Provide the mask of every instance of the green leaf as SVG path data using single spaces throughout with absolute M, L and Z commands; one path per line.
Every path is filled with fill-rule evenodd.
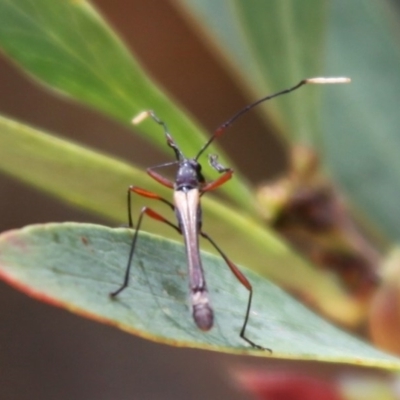
M 36 187 L 69 203 L 120 221 L 126 221 L 126 206 L 125 191 L 132 182 L 145 186 L 151 190 L 160 187 L 155 181 L 148 178 L 144 172 L 125 163 L 51 135 L 43 133 L 30 127 L 0 116 L 0 170 L 20 180 Z
M 303 2 L 292 0 L 280 0 L 251 2 L 244 0 L 237 0 L 226 2 L 207 0 L 181 0 L 173 4 L 178 4 L 199 22 L 201 32 L 206 38 L 211 48 L 223 54 L 228 62 L 226 66 L 236 76 L 240 76 L 239 84 L 252 94 L 252 100 L 292 86 L 302 79 L 311 77 L 321 73 L 324 58 L 324 43 L 326 19 L 326 1 L 314 0 Z M 319 132 L 319 117 L 320 111 L 319 88 L 304 88 L 301 92 L 275 100 L 263 108 L 266 117 L 273 121 L 287 138 L 309 144 L 315 142 Z
M 359 1 L 340 1 L 331 2 L 330 22 L 326 62 L 328 71 L 350 75 L 353 83 L 342 90 L 325 92 L 326 104 L 324 115 L 324 131 L 325 151 L 328 159 L 328 163 L 336 178 L 348 194 L 353 204 L 392 240 L 398 242 L 400 238 L 400 218 L 398 197 L 400 192 L 400 137 L 399 133 L 400 117 L 398 106 L 400 99 L 400 83 L 399 79 L 400 61 L 400 50 L 399 35 L 400 25 L 398 9 L 391 2 Z
M 122 223 L 127 221 L 126 189 L 133 184 L 155 192 L 171 200 L 171 191 L 151 179 L 142 171 L 128 164 L 17 123 L 0 117 L 0 168 L 9 174 L 68 202 Z M 210 195 L 202 197 L 202 205 L 204 213 L 204 229 L 214 237 L 220 237 L 219 245 L 236 260 L 251 266 L 260 273 L 304 296 L 329 315 L 344 323 L 352 323 L 360 317 L 363 309 L 357 301 L 348 296 L 339 285 L 325 272 L 313 268 L 301 259 L 259 221 L 254 220 L 230 206 L 216 201 Z M 138 215 L 140 207 L 148 204 L 173 221 L 175 216 L 164 204 L 146 199 L 134 198 L 133 216 Z M 170 236 L 177 234 L 164 224 L 148 219 L 144 225 L 144 229 Z
M 132 233 L 126 229 L 115 229 L 87 224 L 65 223 L 33 226 L 5 233 L 0 238 L 0 276 L 12 285 L 34 297 L 94 319 L 111 324 L 145 338 L 177 346 L 193 347 L 239 354 L 250 354 L 260 356 L 269 356 L 268 352 L 254 350 L 240 339 L 239 332 L 242 325 L 249 293 L 238 282 L 221 259 L 202 253 L 212 303 L 216 316 L 215 327 L 208 333 L 203 333 L 196 328 L 191 318 L 187 300 L 187 275 L 185 255 L 183 246 L 159 237 L 141 234 L 132 266 L 130 283 L 128 288 L 113 300 L 108 295 L 122 283 L 131 241 Z M 247 335 L 259 344 L 273 349 L 273 357 L 338 362 L 392 369 L 400 369 L 400 360 L 377 350 L 332 326 L 295 301 L 276 286 L 249 271 L 245 271 L 254 288 L 254 297 Z
M 206 134 L 179 108 L 153 83 L 130 53 L 122 42 L 87 1 L 41 0 L 5 0 L 0 2 L 0 45 L 5 54 L 12 58 L 21 67 L 34 78 L 58 91 L 103 112 L 129 126 L 131 119 L 141 111 L 151 109 L 166 122 L 172 134 L 184 153 L 191 157 L 196 155 L 206 140 Z M 252 211 L 253 198 L 244 180 L 237 174 L 236 179 L 221 188 L 228 196 L 250 212 Z M 172 156 L 171 149 L 166 146 L 162 128 L 153 121 L 149 120 L 134 129 Z M 221 163 L 231 165 L 226 159 Z M 223 157 L 223 151 L 216 152 Z

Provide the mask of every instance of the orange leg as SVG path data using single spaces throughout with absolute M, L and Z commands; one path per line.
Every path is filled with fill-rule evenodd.
M 272 353 L 272 349 L 265 348 L 255 343 L 251 340 L 246 337 L 245 332 L 248 321 L 251 308 L 253 289 L 249 281 L 245 276 L 233 262 L 231 262 L 219 247 L 209 235 L 201 231 L 200 233 L 202 237 L 203 237 L 209 241 L 219 253 L 225 261 L 232 272 L 239 281 L 249 292 L 249 297 L 245 317 L 244 322 L 242 328 L 240 332 L 240 337 L 254 347 L 261 350 L 266 350 Z
M 232 179 L 231 178 L 233 174 L 233 170 L 229 169 L 226 172 L 217 179 L 213 181 L 206 184 L 201 190 L 202 194 L 208 191 L 214 190 L 222 185 L 230 179 Z
M 143 197 L 154 199 L 161 201 L 170 206 L 173 211 L 175 208 L 173 204 L 169 201 L 163 198 L 157 194 L 146 190 L 136 186 L 131 186 L 128 188 L 127 195 L 128 219 L 129 227 L 132 228 L 133 226 L 132 220 L 131 199 L 131 194 L 132 192 L 137 194 Z
M 173 189 L 174 185 L 174 183 L 173 182 L 154 171 L 152 168 L 148 168 L 147 171 L 148 175 L 161 184 L 169 188 Z
M 216 155 L 209 155 L 209 162 L 212 167 L 217 171 L 224 174 L 219 177 L 219 178 L 213 181 L 206 184 L 202 189 L 202 193 L 218 188 L 231 178 L 233 174 L 233 170 L 230 168 L 225 167 L 219 163 L 218 162 L 218 156 Z
M 180 228 L 176 225 L 168 220 L 158 213 L 150 208 L 147 207 L 143 207 L 138 218 L 137 227 L 133 236 L 130 252 L 126 269 L 125 274 L 124 280 L 121 286 L 115 291 L 109 294 L 112 297 L 116 297 L 120 293 L 128 286 L 129 282 L 130 270 L 135 249 L 137 241 L 138 233 L 139 232 L 143 217 L 145 214 L 154 219 L 165 223 L 170 226 L 176 230 L 181 234 Z

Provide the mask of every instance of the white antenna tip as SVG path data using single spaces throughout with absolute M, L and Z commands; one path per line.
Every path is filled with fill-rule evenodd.
M 151 115 L 151 111 L 142 111 L 131 120 L 133 121 L 131 121 L 133 125 L 137 125 L 147 118 Z
M 347 77 L 314 77 L 316 78 L 312 78 L 306 79 L 306 83 L 315 84 L 335 84 L 350 83 L 351 79 Z

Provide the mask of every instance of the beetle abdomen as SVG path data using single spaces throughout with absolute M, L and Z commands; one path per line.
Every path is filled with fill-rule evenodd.
M 214 317 L 213 311 L 210 306 L 207 291 L 198 291 L 192 294 L 192 300 L 193 318 L 198 328 L 204 331 L 207 331 L 211 329 L 213 325 Z

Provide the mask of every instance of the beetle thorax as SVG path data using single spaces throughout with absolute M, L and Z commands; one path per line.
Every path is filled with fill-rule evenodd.
M 204 183 L 204 178 L 201 172 L 201 165 L 194 159 L 185 159 L 179 164 L 179 168 L 177 172 L 175 183 L 175 190 L 188 190 L 198 188 Z

